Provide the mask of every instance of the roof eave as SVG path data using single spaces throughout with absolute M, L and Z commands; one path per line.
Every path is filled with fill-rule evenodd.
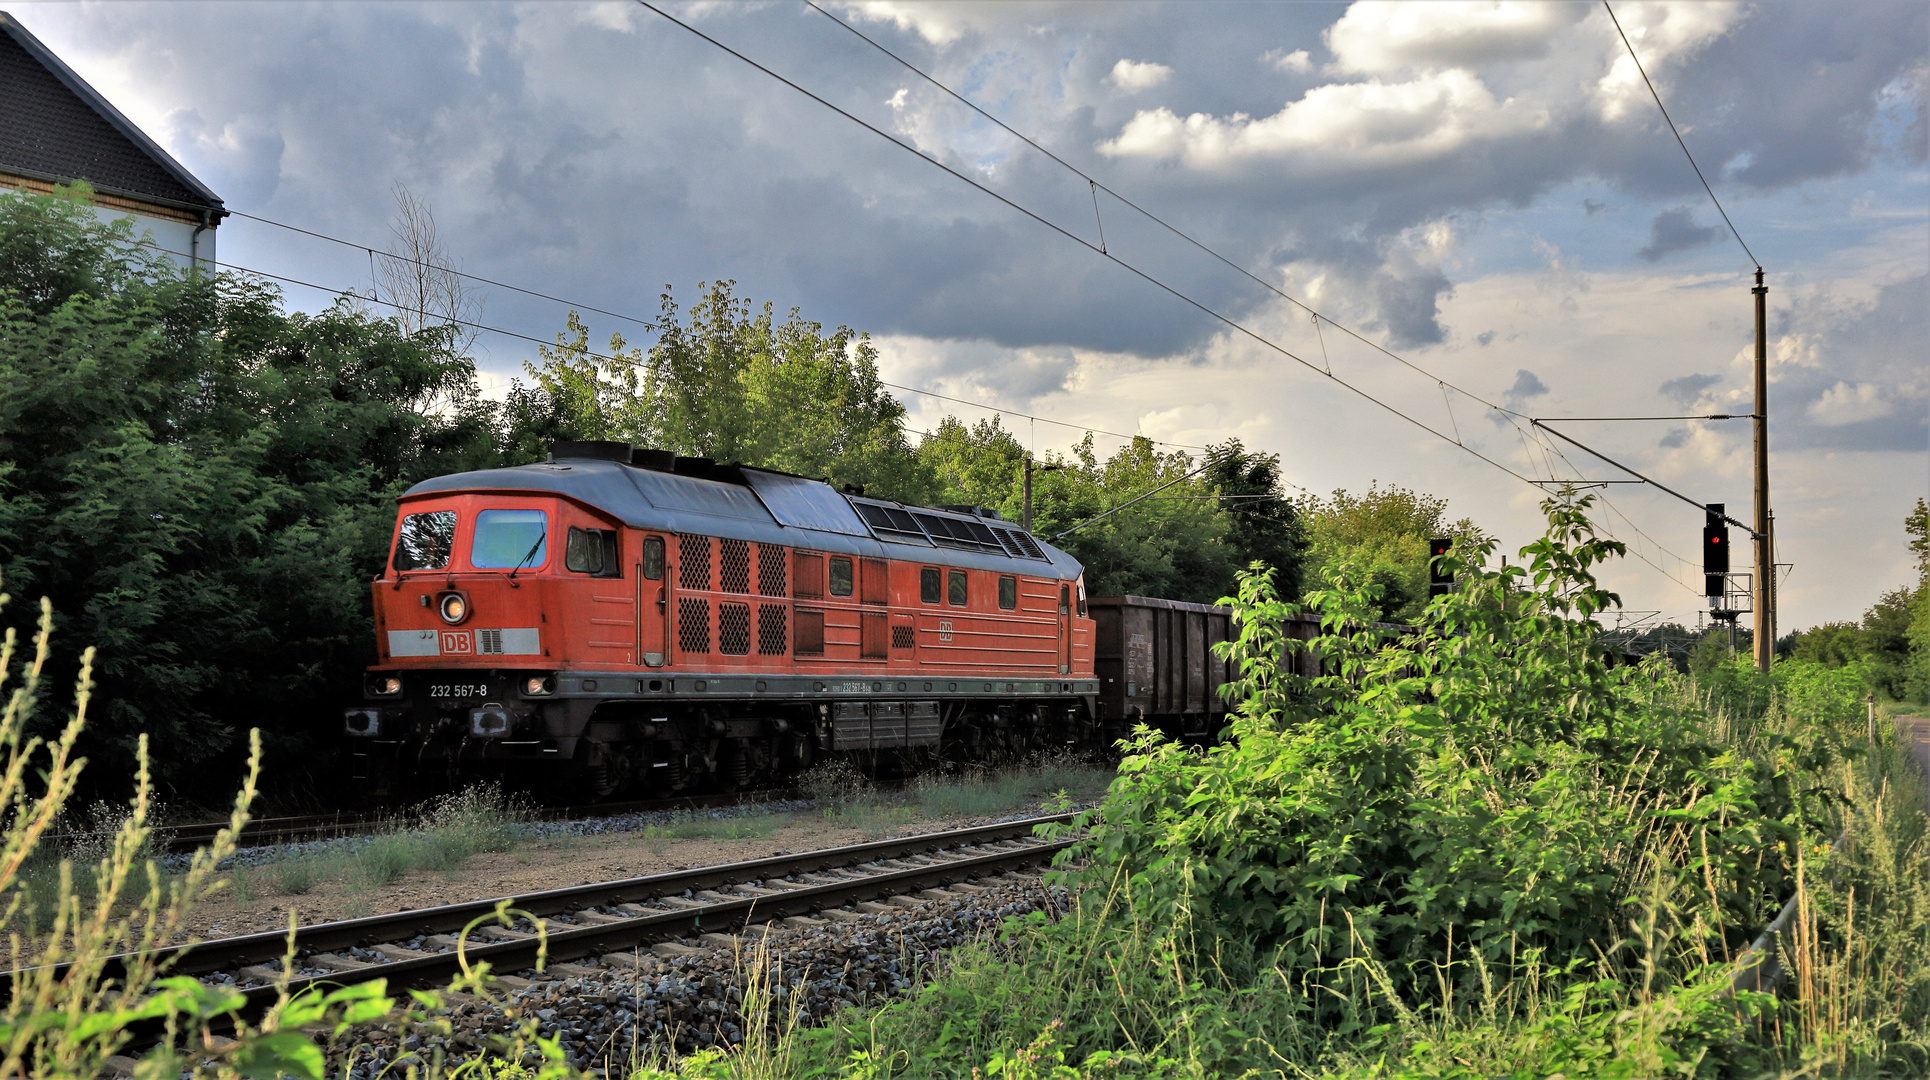
M 206 205 L 174 204 L 168 200 L 122 191 L 112 192 L 124 198 L 145 198 L 160 204 L 179 205 L 196 210 L 208 210 L 226 215 L 222 201 L 217 195 L 135 125 L 7 12 L 0 11 L 0 30 L 7 33 L 69 89 L 91 107 L 122 135 L 147 154 L 179 183 L 206 199 Z

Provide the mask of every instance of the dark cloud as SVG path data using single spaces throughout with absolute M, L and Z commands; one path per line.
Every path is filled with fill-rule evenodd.
M 1673 449 L 1683 447 L 1688 441 L 1689 433 L 1686 428 L 1672 428 L 1658 441 L 1657 445 L 1662 448 Z
M 1658 392 L 1682 408 L 1688 408 L 1701 396 L 1704 391 L 1722 381 L 1722 376 L 1713 374 L 1693 374 L 1666 381 L 1658 387 Z
M 592 5 L 117 5 L 33 8 L 28 21 L 59 51 L 121 72 L 120 86 L 139 86 L 175 130 L 155 132 L 237 207 L 380 242 L 397 180 L 428 200 L 470 269 L 647 315 L 662 283 L 734 277 L 745 294 L 872 331 L 1168 356 L 1193 351 L 1220 327 L 1206 316 L 644 11 Z M 1339 165 L 1338 150 L 1209 171 L 1098 153 L 1152 98 L 1179 114 L 1271 116 L 1302 89 L 1259 57 L 1269 47 L 1315 50 L 1339 11 L 1300 5 L 1244 9 L 1238 18 L 1199 21 L 1181 4 L 1106 7 L 915 9 L 912 19 L 953 19 L 951 37 L 869 20 L 867 32 L 1246 267 L 1299 261 L 1398 348 L 1442 343 L 1441 304 L 1455 286 L 1437 256 L 1416 258 L 1404 237 L 1417 226 L 1493 207 L 1524 207 L 1554 187 L 1588 176 L 1637 198 L 1678 199 L 1700 191 L 1658 120 L 1609 123 L 1594 109 L 1557 105 L 1546 123 L 1479 140 L 1448 156 Z M 1868 2 L 1852 20 L 1820 4 L 1752 12 L 1687 61 L 1660 67 L 1672 108 L 1695 121 L 1692 144 L 1728 180 L 1765 190 L 1866 167 L 1889 138 L 1875 122 L 1882 92 L 1921 66 L 1923 4 Z M 1076 235 L 1097 240 L 1089 187 L 930 90 L 815 14 L 754 5 L 677 8 L 715 35 L 871 122 L 896 131 Z M 1269 302 L 1265 292 L 1110 201 L 1101 204 L 1110 248 L 1235 318 Z M 1541 40 L 1483 55 L 1480 76 L 1498 98 L 1555 99 L 1574 83 L 1573 56 L 1601 54 L 1605 19 L 1576 16 L 1564 52 Z M 224 229 L 222 252 L 255 255 L 271 268 L 314 270 L 337 256 L 236 223 Z M 1104 78 L 1121 57 L 1169 64 L 1175 75 L 1142 98 L 1116 92 Z M 562 313 L 520 298 L 495 297 L 490 311 L 527 332 L 549 333 Z M 1695 245 L 1706 229 L 1684 213 L 1657 218 L 1648 258 Z M 1921 108 L 1891 126 L 1919 130 Z
M 1583 200 L 1582 205 L 1585 215 L 1592 218 L 1602 213 L 1608 209 L 1607 204 L 1590 198 Z
M 1649 262 L 1657 262 L 1666 255 L 1707 245 L 1717 240 L 1722 234 L 1722 230 L 1713 226 L 1702 226 L 1695 223 L 1692 212 L 1685 208 L 1674 208 L 1658 214 L 1651 223 L 1650 242 L 1636 253 Z
M 1535 374 L 1525 369 L 1520 369 L 1511 387 L 1504 393 L 1504 397 L 1513 402 L 1519 402 L 1547 394 L 1549 390 Z
M 1482 333 L 1475 338 L 1477 345 L 1485 347 L 1491 344 L 1496 339 L 1496 332 L 1491 329 Z

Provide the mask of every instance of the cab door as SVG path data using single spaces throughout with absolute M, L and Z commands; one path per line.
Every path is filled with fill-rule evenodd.
M 667 647 L 672 599 L 669 593 L 670 584 L 666 570 L 666 537 L 656 533 L 636 533 L 635 549 L 632 553 L 636 591 L 636 656 L 642 667 L 661 668 L 668 662 Z
M 1063 675 L 1071 672 L 1072 641 L 1073 633 L 1071 591 L 1070 584 L 1061 583 L 1059 592 L 1058 611 L 1059 633 L 1059 673 Z

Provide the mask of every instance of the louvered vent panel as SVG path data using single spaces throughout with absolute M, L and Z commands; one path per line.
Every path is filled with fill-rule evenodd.
M 889 589 L 888 564 L 885 560 L 863 559 L 861 563 L 861 598 L 863 603 L 882 605 L 889 603 Z
M 820 611 L 811 611 L 799 610 L 795 616 L 795 656 L 822 656 L 824 652 L 824 614 Z
M 795 598 L 803 600 L 823 600 L 824 576 L 824 560 L 822 554 L 798 552 L 795 555 L 795 580 L 793 584 L 793 594 Z
M 909 625 L 893 625 L 892 630 L 892 649 L 901 651 L 910 650 L 915 646 L 915 635 L 914 628 Z
M 862 659 L 888 659 L 887 643 L 887 615 L 882 612 L 867 612 L 861 612 L 861 646 L 860 655 Z
M 686 590 L 708 591 L 711 587 L 711 539 L 702 535 L 679 534 L 679 586 Z

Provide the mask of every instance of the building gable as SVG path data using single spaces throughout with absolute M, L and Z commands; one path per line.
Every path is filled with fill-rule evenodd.
M 40 182 L 86 181 L 104 194 L 195 213 L 210 212 L 217 218 L 224 213 L 220 199 L 135 126 L 14 19 L 0 11 L 0 173 Z

